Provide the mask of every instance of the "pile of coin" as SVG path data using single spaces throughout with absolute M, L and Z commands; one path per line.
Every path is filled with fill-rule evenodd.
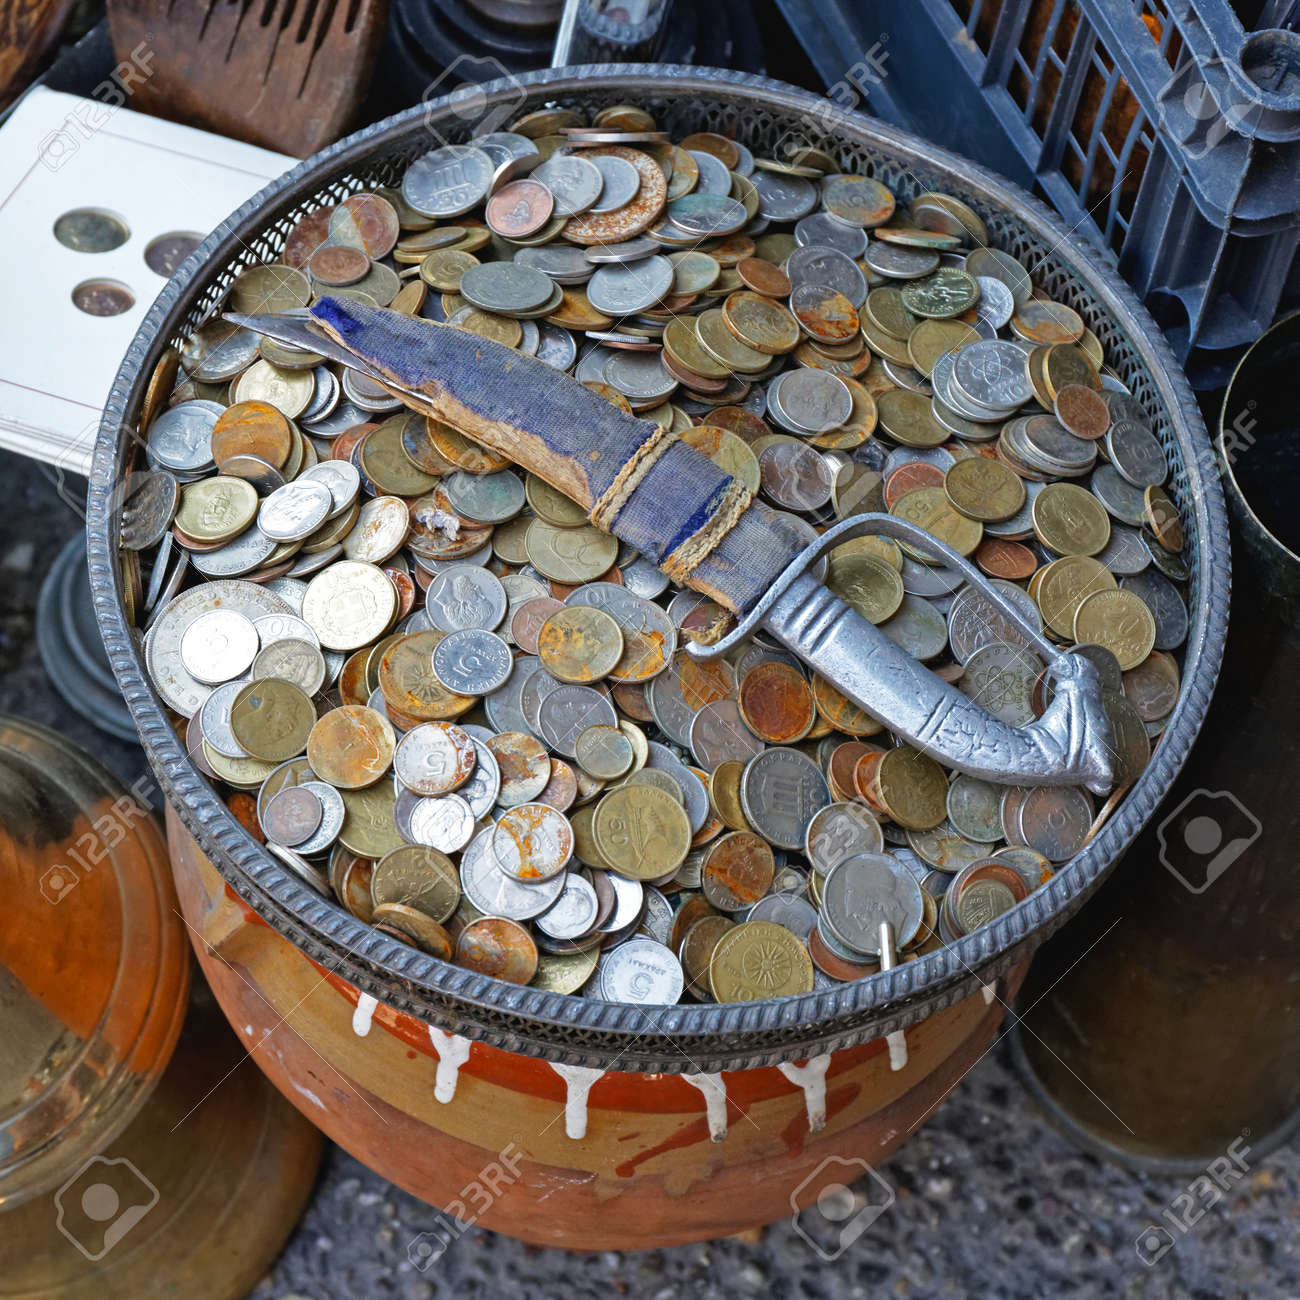
M 642 109 L 623 105 L 585 123 L 564 109 L 531 113 L 506 130 L 416 158 L 399 185 L 305 212 L 286 235 L 280 261 L 240 271 L 224 305 L 243 312 L 293 312 L 331 295 L 458 325 L 565 369 L 616 405 L 670 428 L 771 504 L 820 527 L 866 510 L 889 510 L 971 557 L 1035 628 L 1098 664 L 1116 737 L 1117 792 L 1100 812 L 1083 788 L 1005 788 L 943 770 L 760 634 L 713 663 L 689 658 L 684 645 L 725 636 L 735 620 L 591 524 L 574 501 L 446 424 L 410 411 L 369 377 L 212 316 L 154 374 L 140 423 L 146 461 L 126 487 L 122 530 L 124 587 L 157 692 L 241 823 L 305 882 L 373 926 L 436 957 L 517 983 L 633 1003 L 758 1000 L 861 977 L 902 958 L 951 942 L 1014 906 L 1080 849 L 1144 765 L 1178 697 L 1187 569 L 1162 446 L 1079 314 L 1048 296 L 960 198 L 927 192 L 907 202 L 816 149 L 757 159 L 742 143 L 706 132 L 673 142 Z M 831 554 L 826 582 L 883 632 L 1001 719 L 1024 725 L 1046 709 L 1052 688 L 1023 628 L 915 548 L 868 535 Z

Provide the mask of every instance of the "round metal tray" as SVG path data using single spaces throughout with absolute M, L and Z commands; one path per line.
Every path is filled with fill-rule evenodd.
M 660 65 L 600 65 L 550 70 L 486 84 L 380 122 L 296 166 L 243 205 L 200 245 L 158 296 L 128 350 L 108 398 L 91 474 L 88 520 L 91 587 L 104 642 L 151 762 L 183 821 L 232 888 L 268 922 L 324 967 L 385 1002 L 431 1024 L 517 1052 L 606 1069 L 662 1071 L 739 1069 L 805 1057 L 871 1039 L 948 1006 L 1023 959 L 1078 909 L 1165 795 L 1204 717 L 1220 662 L 1229 608 L 1229 536 L 1216 465 L 1193 394 L 1155 324 L 1108 262 L 1083 247 L 1045 206 L 1000 177 L 918 138 L 862 116 L 834 111 L 825 99 L 766 79 L 718 70 Z M 521 988 L 439 962 L 374 931 L 296 881 L 244 831 L 190 761 L 149 682 L 121 601 L 114 486 L 135 459 L 139 445 L 137 423 L 146 383 L 163 350 L 213 313 L 240 268 L 277 257 L 286 233 L 307 208 L 398 179 L 409 161 L 436 145 L 501 127 L 523 112 L 554 102 L 588 113 L 621 101 L 644 105 L 676 137 L 703 129 L 731 134 L 757 151 L 771 152 L 785 137 L 812 141 L 831 149 L 844 170 L 876 176 L 903 201 L 927 189 L 945 190 L 972 205 L 988 224 L 991 243 L 1018 256 L 1049 295 L 1074 307 L 1099 336 L 1109 363 L 1144 406 L 1173 466 L 1169 488 L 1183 515 L 1188 537 L 1191 624 L 1180 699 L 1151 762 L 1115 814 L 1087 848 L 1015 909 L 957 942 L 870 979 L 767 1003 L 642 1008 Z

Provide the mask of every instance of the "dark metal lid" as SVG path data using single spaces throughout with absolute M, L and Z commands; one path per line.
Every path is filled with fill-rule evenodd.
M 1025 957 L 1079 908 L 1166 793 L 1204 717 L 1222 654 L 1228 607 L 1229 542 L 1224 504 L 1198 407 L 1170 349 L 1149 316 L 1109 264 L 1083 246 L 1042 203 L 979 166 L 879 122 L 835 108 L 829 101 L 763 78 L 718 70 L 660 65 L 598 65 L 545 71 L 478 86 L 378 123 L 307 160 L 254 196 L 206 239 L 154 302 L 131 345 L 109 395 L 91 477 L 88 518 L 91 586 L 106 647 L 151 761 L 182 819 L 235 892 L 314 959 L 376 998 L 432 1024 L 518 1052 L 608 1069 L 670 1071 L 736 1069 L 801 1058 L 875 1038 L 965 998 Z M 551 102 L 591 111 L 619 102 L 638 102 L 672 132 L 722 131 L 765 153 L 792 139 L 832 142 L 845 168 L 873 175 L 903 197 L 940 189 L 969 202 L 987 222 L 991 241 L 1022 259 L 1052 296 L 1076 308 L 1101 339 L 1111 365 L 1143 404 L 1173 466 L 1170 488 L 1187 527 L 1192 621 L 1180 699 L 1152 761 L 1109 822 L 1077 857 L 1014 909 L 954 944 L 860 982 L 767 1003 L 641 1008 L 520 988 L 439 962 L 373 931 L 296 880 L 246 834 L 192 765 L 160 705 L 124 619 L 117 572 L 112 489 L 134 451 L 134 429 L 146 383 L 161 353 L 213 310 L 239 267 L 276 256 L 286 230 L 305 207 L 398 178 L 408 161 L 441 142 L 467 139 L 475 127 L 463 114 L 473 99 L 478 114 L 507 108 L 509 119 Z

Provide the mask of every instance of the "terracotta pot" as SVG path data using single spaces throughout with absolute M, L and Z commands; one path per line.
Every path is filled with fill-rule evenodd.
M 1026 961 L 994 984 L 899 1033 L 905 1045 L 880 1039 L 790 1065 L 691 1075 L 606 1071 L 554 1064 L 445 1033 L 376 1000 L 307 955 L 259 916 L 228 886 L 168 806 L 168 837 L 180 904 L 208 983 L 258 1065 L 293 1104 L 357 1159 L 419 1198 L 489 1228 L 541 1245 L 594 1249 L 647 1248 L 727 1235 L 778 1219 L 814 1202 L 823 1188 L 849 1180 L 899 1148 L 986 1050 L 1028 966 Z

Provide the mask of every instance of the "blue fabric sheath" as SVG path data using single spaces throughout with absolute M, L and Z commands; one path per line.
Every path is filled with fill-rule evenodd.
M 421 395 L 430 413 L 554 485 L 589 511 L 657 426 L 621 411 L 576 380 L 540 360 L 462 329 L 347 300 L 326 297 L 310 309 L 318 324 L 381 375 Z M 676 441 L 651 467 L 616 518 L 612 532 L 658 564 L 712 519 L 733 479 L 697 450 Z M 689 584 L 736 613 L 745 613 L 813 536 L 806 523 L 755 501 L 690 577 Z

